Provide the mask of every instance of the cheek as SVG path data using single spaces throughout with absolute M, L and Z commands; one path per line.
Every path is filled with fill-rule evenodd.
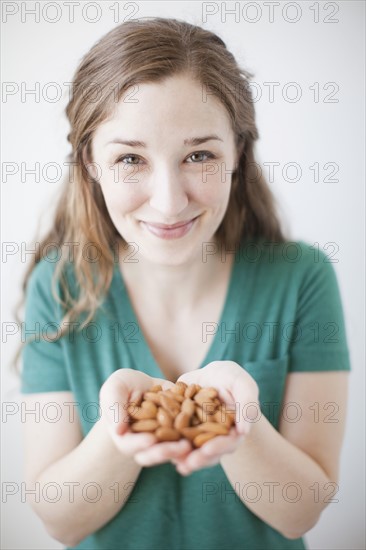
M 109 173 L 107 178 L 102 178 L 101 183 L 101 187 L 108 210 L 113 217 L 120 216 L 135 211 L 149 201 L 149 195 L 147 191 L 148 183 L 146 180 L 142 181 L 137 174 L 127 174 L 121 179 L 114 181 L 113 173 Z M 197 203 L 212 209 L 219 211 L 225 210 L 228 203 L 231 186 L 230 178 L 220 173 L 206 175 L 201 173 L 198 179 L 195 177 L 191 178 L 186 184 L 186 191 L 189 196 L 191 202 Z
M 224 208 L 227 204 L 229 199 L 231 184 L 229 181 L 222 181 L 220 175 L 207 177 L 207 181 L 201 181 L 197 183 L 191 188 L 192 194 L 192 198 L 199 203 L 204 204 L 213 208 L 220 207 Z
M 138 184 L 123 182 L 117 182 L 109 181 L 101 184 L 102 191 L 108 209 L 110 213 L 124 214 L 135 210 L 141 206 L 147 199 L 144 192 Z

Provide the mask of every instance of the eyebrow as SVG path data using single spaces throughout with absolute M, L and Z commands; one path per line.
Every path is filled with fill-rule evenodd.
M 195 146 L 199 145 L 208 141 L 214 140 L 223 141 L 220 137 L 215 134 L 205 136 L 190 138 L 184 140 L 184 145 L 189 146 Z M 145 148 L 148 146 L 145 142 L 137 140 L 128 140 L 120 138 L 116 138 L 106 144 L 106 145 L 113 144 L 123 144 L 132 147 L 136 147 Z

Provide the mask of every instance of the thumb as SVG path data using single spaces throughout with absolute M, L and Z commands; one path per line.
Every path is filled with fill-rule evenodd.
M 132 403 L 133 399 L 138 400 L 138 396 L 135 391 L 131 393 L 135 394 L 132 399 L 129 399 L 129 389 L 122 379 L 118 376 L 110 376 L 103 385 L 100 391 L 100 405 L 102 412 L 105 417 L 107 425 L 111 432 L 121 435 L 125 433 L 128 428 L 128 413 L 127 408 L 128 404 Z
M 248 384 L 248 382 L 239 375 L 236 379 L 231 391 L 239 410 L 236 415 L 236 425 L 238 433 L 242 435 L 248 435 L 254 422 L 258 421 L 262 413 L 261 412 L 260 405 L 258 399 L 258 392 L 253 392 Z

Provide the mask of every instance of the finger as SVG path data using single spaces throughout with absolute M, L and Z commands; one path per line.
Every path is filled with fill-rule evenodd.
M 137 434 L 126 433 L 122 436 L 118 436 L 117 434 L 113 433 L 112 438 L 118 449 L 124 454 L 128 456 L 133 456 L 138 452 L 143 451 L 147 449 L 156 443 L 156 438 L 153 434 L 149 434 L 145 433 Z
M 202 379 L 198 371 L 193 371 L 184 374 L 180 376 L 177 380 L 177 382 L 182 382 L 188 385 L 196 383 L 201 385 Z
M 201 447 L 193 451 L 185 458 L 177 460 L 177 464 L 190 468 L 195 468 L 203 467 L 203 465 L 218 456 L 219 457 L 234 452 L 243 440 L 245 436 L 239 436 L 235 434 L 233 428 L 231 435 L 222 436 L 218 436 L 207 442 Z
M 223 454 L 230 453 L 234 452 L 237 448 L 244 440 L 246 436 L 244 435 L 238 435 L 232 430 L 229 435 L 218 436 L 207 442 L 200 449 L 204 455 L 209 456 L 219 454 Z
M 188 475 L 195 471 L 200 470 L 200 469 L 217 465 L 220 461 L 221 455 L 217 455 L 209 458 L 206 457 L 205 459 L 201 458 L 201 460 L 197 460 L 194 465 L 188 465 L 183 462 L 179 462 L 176 466 L 176 470 L 182 475 Z
M 192 451 L 189 455 L 182 460 L 181 465 L 193 469 L 202 467 L 202 466 L 205 462 L 209 460 L 209 458 L 203 454 L 202 453 L 201 449 L 197 449 L 197 450 Z
M 107 423 L 113 432 L 122 435 L 127 431 L 129 423 L 129 416 L 127 410 L 127 406 L 138 402 L 141 397 L 143 391 L 151 386 L 153 379 L 146 374 L 132 369 L 119 369 L 110 376 L 103 385 L 100 391 L 100 404 L 102 412 L 106 419 Z
M 100 393 L 100 405 L 102 413 L 111 432 L 123 434 L 127 429 L 127 423 L 124 422 L 127 413 L 124 409 L 124 405 L 128 399 L 128 388 L 122 379 L 119 377 L 114 376 L 112 381 L 110 378 L 102 387 Z
M 258 395 L 259 391 L 256 383 L 253 379 L 248 380 L 247 376 L 243 376 L 240 372 L 238 374 L 231 382 L 230 390 L 235 402 L 241 403 L 242 407 L 238 415 L 236 426 L 239 433 L 248 435 L 251 429 L 251 426 L 254 421 L 257 421 L 261 414 L 260 405 L 258 399 Z
M 187 455 L 191 451 L 191 446 L 189 442 L 185 440 L 178 442 L 163 442 L 153 446 L 147 450 L 140 452 L 135 455 L 135 460 L 142 465 L 154 465 Z

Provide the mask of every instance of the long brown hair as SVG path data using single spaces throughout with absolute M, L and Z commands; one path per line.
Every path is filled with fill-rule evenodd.
M 95 130 L 113 111 L 118 101 L 125 92 L 140 83 L 158 82 L 168 77 L 184 73 L 190 76 L 202 86 L 202 90 L 218 98 L 229 113 L 239 155 L 237 169 L 233 172 L 231 193 L 227 210 L 222 222 L 215 235 L 217 243 L 231 250 L 238 245 L 243 235 L 248 239 L 264 238 L 272 242 L 284 242 L 284 238 L 275 209 L 274 198 L 255 160 L 254 147 L 258 134 L 250 85 L 252 74 L 239 66 L 222 39 L 212 32 L 180 20 L 160 18 L 143 18 L 126 22 L 116 27 L 100 39 L 83 58 L 74 75 L 71 98 L 65 110 L 71 127 L 68 139 L 73 149 L 68 159 L 74 163 L 74 176 L 65 182 L 51 229 L 43 239 L 34 258 L 25 275 L 23 285 L 23 298 L 26 291 L 28 279 L 35 266 L 45 255 L 44 251 L 55 245 L 64 251 L 64 243 L 78 242 L 72 262 L 79 291 L 78 297 L 71 297 L 63 271 L 68 254 L 62 254 L 54 272 L 53 291 L 56 300 L 55 281 L 60 280 L 64 298 L 62 302 L 66 313 L 63 322 L 75 320 L 83 311 L 88 314 L 80 329 L 90 322 L 112 280 L 115 246 L 117 241 L 126 244 L 117 231 L 110 217 L 99 185 L 95 185 L 87 169 L 86 159 L 90 158 L 91 142 Z M 84 259 L 82 252 L 87 243 L 93 243 L 100 253 L 97 265 Z M 60 337 L 64 335 L 66 329 L 62 329 Z

